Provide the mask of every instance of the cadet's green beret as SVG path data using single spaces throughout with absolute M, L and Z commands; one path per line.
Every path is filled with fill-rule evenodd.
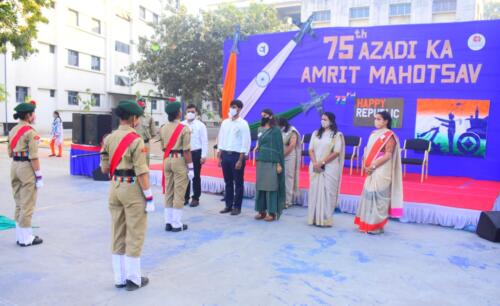
M 166 113 L 172 113 L 178 111 L 181 107 L 181 103 L 179 102 L 171 102 L 166 104 L 165 109 Z
M 135 101 L 133 100 L 123 100 L 118 103 L 118 108 L 133 115 L 140 116 L 142 116 L 144 112 L 143 108 Z
M 31 112 L 34 112 L 36 107 L 36 103 L 33 99 L 29 102 L 21 103 L 15 107 L 14 111 L 18 113 L 23 112 L 27 113 Z

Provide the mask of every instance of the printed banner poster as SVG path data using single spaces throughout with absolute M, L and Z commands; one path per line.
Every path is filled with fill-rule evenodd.
M 417 113 L 415 133 L 417 138 L 426 139 L 432 142 L 431 153 L 442 154 L 451 154 L 455 155 L 485 157 L 487 138 L 487 130 L 490 102 L 489 100 L 469 100 L 447 99 L 417 99 Z
M 461 176 L 487 180 L 500 180 L 500 138 L 497 134 L 500 129 L 500 20 L 422 24 L 411 24 L 365 27 L 332 27 L 312 28 L 309 18 L 297 27 L 297 31 L 250 35 L 245 40 L 229 39 L 225 42 L 224 73 L 225 77 L 233 47 L 238 46 L 236 81 L 234 96 L 245 104 L 240 114 L 255 131 L 260 125 L 261 110 L 270 107 L 276 116 L 285 117 L 303 135 L 309 134 L 320 127 L 321 114 L 326 111 L 334 113 L 338 130 L 345 135 L 361 137 L 364 148 L 374 127 L 373 112 L 380 109 L 389 110 L 394 121 L 395 132 L 401 141 L 415 138 L 416 133 L 427 139 L 433 139 L 433 158 L 429 170 L 431 175 Z M 490 134 L 487 154 L 485 154 L 486 138 L 486 119 Z M 419 107 L 423 108 L 417 116 L 417 103 L 418 99 L 435 99 L 430 102 L 421 102 Z M 409 167 L 409 171 L 420 171 L 420 167 Z M 449 112 L 453 113 L 453 120 L 449 120 Z M 448 132 L 451 139 L 451 146 L 448 145 Z
M 379 112 L 383 111 L 387 111 L 391 114 L 392 122 L 392 128 L 402 128 L 403 121 L 404 99 L 402 98 L 357 98 L 354 107 L 354 126 L 359 126 L 374 127 L 374 115 Z

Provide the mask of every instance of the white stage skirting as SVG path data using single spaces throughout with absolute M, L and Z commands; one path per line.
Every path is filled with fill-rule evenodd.
M 481 211 L 450 207 L 423 203 L 405 202 L 403 216 L 399 222 L 409 223 L 433 224 L 458 229 L 475 230 L 480 216 Z M 202 192 L 213 193 L 223 193 L 225 186 L 224 180 L 220 178 L 205 176 L 201 176 L 201 186 Z M 341 194 L 339 199 L 338 208 L 341 212 L 355 214 L 359 203 L 359 196 Z M 160 170 L 152 170 L 150 173 L 151 184 L 161 186 L 162 174 Z M 245 182 L 244 187 L 244 197 L 255 197 L 255 184 Z M 302 189 L 300 196 L 297 200 L 297 204 L 306 207 L 308 202 L 308 190 Z M 495 210 L 500 209 L 499 205 L 495 205 Z

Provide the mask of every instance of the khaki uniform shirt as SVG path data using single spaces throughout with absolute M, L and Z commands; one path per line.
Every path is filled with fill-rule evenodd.
M 164 151 L 175 129 L 180 122 L 178 119 L 173 122 L 169 122 L 162 126 L 160 133 L 160 137 L 162 149 Z M 190 131 L 188 127 L 184 126 L 184 127 L 174 146 L 173 145 L 172 150 L 178 150 L 189 151 L 191 147 L 190 142 Z
M 133 141 L 126 150 L 120 162 L 116 168 L 116 170 L 127 170 L 131 169 L 135 171 L 136 176 L 140 176 L 142 174 L 148 173 L 149 169 L 146 162 L 146 150 L 144 145 L 144 141 L 140 138 Z M 113 132 L 109 136 L 105 138 L 103 147 L 101 153 L 105 153 L 101 155 L 101 167 L 104 168 L 109 169 L 111 160 L 118 146 L 124 137 L 131 132 L 135 132 L 135 130 L 129 126 L 120 125 L 118 129 Z
M 12 151 L 17 152 L 28 152 L 29 160 L 38 159 L 38 145 L 40 138 L 38 134 L 34 128 L 28 131 L 21 136 L 18 141 L 15 148 L 11 148 L 11 143 L 12 139 L 17 133 L 20 128 L 24 126 L 29 124 L 23 121 L 12 128 L 9 133 L 9 137 L 8 150 L 9 157 L 12 157 Z
M 145 142 L 147 142 L 156 136 L 156 127 L 153 119 L 150 115 L 146 114 L 144 114 L 144 115 L 140 117 L 140 122 L 136 129 L 136 132 L 142 137 Z

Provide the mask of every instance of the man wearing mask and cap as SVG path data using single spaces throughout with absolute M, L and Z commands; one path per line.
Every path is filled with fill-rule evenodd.
M 146 155 L 147 165 L 150 166 L 150 142 L 156 135 L 156 128 L 155 123 L 152 117 L 145 111 L 140 118 L 140 123 L 136 128 L 136 132 L 140 135 L 144 142 L 147 151 Z M 145 100 L 141 98 L 136 101 L 144 111 L 147 105 L 146 104 Z
M 191 104 L 186 107 L 186 120 L 181 123 L 189 127 L 191 134 L 191 153 L 194 169 L 194 177 L 192 180 L 193 190 L 193 194 L 190 207 L 198 207 L 201 193 L 201 180 L 200 175 L 202 166 L 206 160 L 208 148 L 208 142 L 207 129 L 204 123 L 197 119 L 198 111 L 196 105 Z M 187 205 L 189 201 L 191 192 L 191 183 L 189 181 L 185 196 L 185 205 Z
M 251 138 L 250 128 L 246 120 L 245 120 L 238 115 L 243 107 L 243 103 L 239 100 L 233 100 L 230 104 L 229 117 L 222 122 L 218 137 L 218 158 L 219 164 L 222 168 L 225 184 L 225 200 L 226 206 L 220 213 L 224 214 L 230 212 L 232 216 L 241 214 L 244 186 L 244 172 L 246 156 L 250 150 Z
M 120 101 L 115 111 L 120 120 L 120 127 L 105 138 L 101 153 L 101 171 L 110 175 L 111 179 L 109 199 L 109 205 L 112 221 L 112 263 L 116 288 L 125 288 L 129 291 L 136 290 L 147 285 L 149 280 L 141 275 L 141 254 L 147 227 L 147 212 L 153 212 L 155 209 L 152 192 L 149 181 L 149 168 L 146 162 L 146 152 L 143 140 L 135 131 L 135 127 L 139 124 L 139 119 L 143 114 L 144 110 L 133 100 Z
M 194 173 L 190 147 L 190 132 L 189 128 L 180 122 L 182 112 L 180 102 L 171 102 L 166 104 L 165 109 L 168 116 L 168 122 L 160 128 L 160 135 L 161 147 L 164 152 L 163 161 L 163 176 L 162 183 L 165 196 L 165 209 L 164 213 L 165 221 L 165 231 L 172 232 L 180 232 L 188 229 L 187 224 L 183 224 L 182 219 L 182 209 L 184 206 L 186 190 L 188 185 L 189 180 L 193 179 Z
M 19 246 L 24 247 L 41 244 L 43 241 L 38 236 L 34 236 L 32 232 L 32 217 L 35 207 L 37 196 L 37 190 L 43 186 L 42 176 L 38 154 L 38 143 L 40 139 L 38 134 L 32 126 L 36 118 L 35 114 L 36 104 L 35 100 L 28 103 L 21 103 L 15 107 L 14 119 L 19 119 L 19 123 L 12 128 L 9 133 L 8 151 L 9 157 L 13 160 L 11 166 L 11 184 L 16 205 L 15 210 L 16 232 L 16 241 Z

